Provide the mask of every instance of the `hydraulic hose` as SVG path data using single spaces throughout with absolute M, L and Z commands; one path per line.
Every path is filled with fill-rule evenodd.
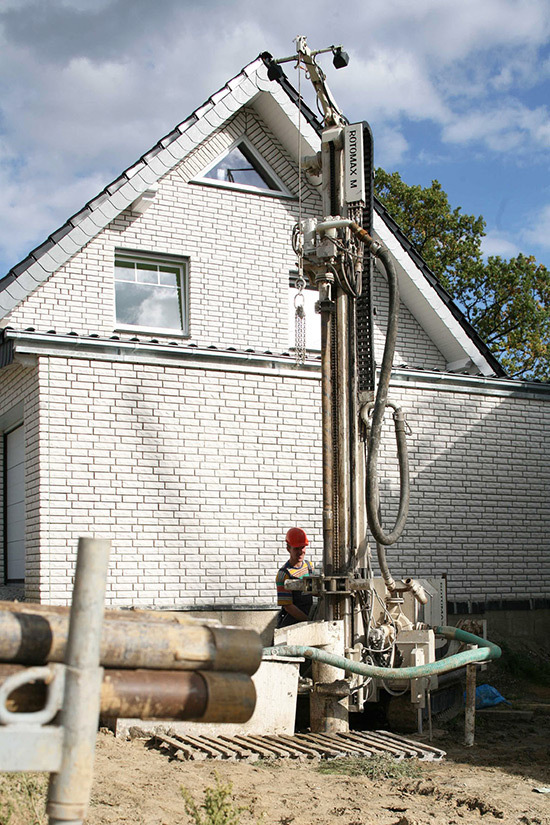
M 501 656 L 501 649 L 494 643 L 455 627 L 442 626 L 433 628 L 436 635 L 470 644 L 479 645 L 477 649 L 468 650 L 428 664 L 402 668 L 385 668 L 351 660 L 339 655 L 329 653 L 319 648 L 299 645 L 283 645 L 264 648 L 263 659 L 274 655 L 290 657 L 303 657 L 339 668 L 347 672 L 369 677 L 379 678 L 388 681 L 402 681 L 442 674 L 469 664 L 497 659 Z
M 381 261 L 387 274 L 389 295 L 388 323 L 379 382 L 370 422 L 367 417 L 372 405 L 366 405 L 361 412 L 362 419 L 370 428 L 368 446 L 366 496 L 367 516 L 370 529 L 378 545 L 387 546 L 394 544 L 402 534 L 408 514 L 410 491 L 409 473 L 404 414 L 400 408 L 394 408 L 394 419 L 400 478 L 400 494 L 398 512 L 393 529 L 387 534 L 381 526 L 379 511 L 378 461 L 383 420 L 385 411 L 397 337 L 399 296 L 396 271 L 388 251 L 370 239 L 369 245 L 372 251 Z M 386 555 L 379 549 L 379 558 Z M 385 567 L 385 556 L 381 565 Z
M 383 265 L 387 275 L 389 296 L 388 315 L 388 322 L 379 382 L 374 403 L 365 405 L 360 411 L 361 419 L 369 430 L 366 476 L 366 504 L 368 524 L 377 544 L 379 562 L 384 580 L 391 591 L 395 583 L 388 569 L 384 548 L 395 543 L 403 532 L 408 513 L 410 494 L 408 456 L 406 442 L 404 414 L 400 408 L 394 406 L 394 418 L 400 478 L 400 491 L 398 511 L 394 526 L 390 532 L 386 533 L 381 524 L 379 507 L 378 464 L 382 428 L 385 409 L 388 404 L 387 398 L 397 338 L 399 301 L 399 295 L 397 275 L 392 259 L 387 249 L 377 242 L 356 222 L 342 218 L 327 220 L 317 225 L 316 230 L 319 234 L 337 228 L 348 228 Z M 373 416 L 369 419 L 370 410 Z

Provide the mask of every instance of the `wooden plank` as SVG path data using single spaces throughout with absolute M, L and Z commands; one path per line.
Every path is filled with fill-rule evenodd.
M 266 749 L 272 753 L 272 754 L 281 758 L 289 758 L 290 755 L 288 751 L 279 745 L 266 741 L 266 737 L 262 736 L 248 735 L 245 737 L 251 742 L 254 747 L 260 747 Z
M 219 738 L 221 740 L 235 751 L 239 759 L 250 761 L 255 760 L 257 755 L 250 748 L 246 748 L 236 742 L 234 738 L 226 735 L 220 735 Z
M 281 735 L 269 735 L 266 737 L 270 740 L 275 740 L 280 742 L 291 749 L 294 753 L 298 754 L 301 759 L 314 759 L 318 754 L 312 752 L 311 748 L 297 744 L 292 736 L 280 734 Z
M 379 751 L 392 754 L 395 757 L 415 756 L 416 752 L 398 745 L 395 743 L 389 743 L 371 733 L 367 734 L 361 733 L 359 742 L 361 741 L 369 745 Z
M 219 759 L 223 756 L 220 747 L 212 746 L 203 741 L 201 737 L 194 737 L 186 734 L 184 735 L 178 735 L 178 741 L 180 738 L 183 743 L 193 746 L 195 753 L 197 749 L 206 753 L 210 758 Z
M 357 740 L 349 733 L 341 733 L 336 735 L 345 743 L 346 750 L 347 748 L 353 756 L 356 754 L 367 758 L 373 756 L 374 754 L 373 750 L 368 748 L 366 743 Z
M 183 753 L 187 759 L 195 759 L 195 753 L 193 749 L 187 747 L 184 743 L 165 734 L 156 733 L 154 735 L 154 739 L 172 747 L 177 752 Z M 207 758 L 206 754 L 202 754 L 203 759 Z
M 345 751 L 340 748 L 335 749 L 334 744 L 327 739 L 325 734 L 304 734 L 302 736 L 304 740 L 309 741 L 322 747 L 324 756 L 330 756 L 336 758 L 341 757 L 345 757 L 346 755 Z
M 385 731 L 376 731 L 377 734 L 398 742 L 411 745 L 416 748 L 420 748 L 424 751 L 432 752 L 437 758 L 441 758 L 446 755 L 444 751 L 434 746 L 424 743 L 420 743 L 405 737 Z
M 199 738 L 206 743 L 205 744 L 213 746 L 220 750 L 224 758 L 229 759 L 234 759 L 236 755 L 235 749 L 230 748 L 226 743 L 221 742 L 218 737 L 212 737 L 203 735 Z
M 305 744 L 301 744 L 296 741 L 296 736 L 285 735 L 280 735 L 280 738 L 285 741 L 289 741 L 293 748 L 303 753 L 306 758 L 310 759 L 314 759 L 319 758 L 320 754 L 313 748 L 309 745 Z
M 236 736 L 232 738 L 250 748 L 249 746 L 252 745 L 252 750 L 260 756 L 268 759 L 273 758 L 274 754 L 271 750 L 255 743 L 249 742 L 249 736 Z

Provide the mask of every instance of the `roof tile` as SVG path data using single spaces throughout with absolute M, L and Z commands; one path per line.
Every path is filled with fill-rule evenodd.
M 31 292 L 44 281 L 42 279 L 38 281 L 38 280 L 30 274 L 29 269 L 19 275 L 17 279 L 17 283 L 25 290 L 26 290 L 27 294 Z
M 28 293 L 24 287 L 21 283 L 19 279 L 13 281 L 8 285 L 4 291 L 16 302 L 18 302 L 24 298 L 25 298 Z
M 5 314 L 9 313 L 17 304 L 19 302 L 10 296 L 5 288 L 0 294 L 0 310 Z
M 148 165 L 150 169 L 154 172 L 157 178 L 162 176 L 171 169 L 171 165 L 165 163 L 160 155 L 148 158 Z M 162 154 L 166 151 L 162 148 Z

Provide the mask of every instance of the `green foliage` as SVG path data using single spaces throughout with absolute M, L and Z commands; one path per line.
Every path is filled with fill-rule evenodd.
M 389 755 L 382 754 L 366 758 L 340 758 L 320 763 L 317 769 L 322 774 L 343 774 L 349 776 L 364 776 L 371 780 L 413 778 L 421 776 L 421 770 L 417 759 L 397 761 Z
M 181 791 L 185 802 L 185 810 L 194 825 L 239 825 L 242 812 L 250 812 L 250 808 L 236 806 L 233 794 L 232 783 L 222 783 L 216 774 L 216 786 L 204 789 L 204 801 L 201 805 L 197 805 L 187 788 L 182 787 Z
M 480 250 L 486 224 L 482 218 L 463 214 L 460 208 L 451 209 L 447 195 L 437 180 L 428 187 L 411 186 L 402 181 L 398 173 L 389 174 L 378 168 L 375 179 L 375 189 L 379 199 L 415 246 L 435 275 L 456 301 L 473 327 L 486 342 L 511 377 L 538 378 L 547 379 L 550 375 L 550 272 L 532 257 L 521 254 L 507 261 L 499 256 L 491 256 L 485 263 Z

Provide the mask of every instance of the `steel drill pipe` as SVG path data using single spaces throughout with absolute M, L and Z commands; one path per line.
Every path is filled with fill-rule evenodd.
M 205 722 L 226 722 L 243 723 L 249 720 L 254 711 L 256 696 L 254 683 L 248 675 L 237 673 L 214 673 L 139 670 L 105 670 L 100 693 L 100 710 L 102 717 L 121 718 L 135 717 L 146 720 L 189 720 Z M 25 713 L 36 712 L 44 706 L 46 700 L 47 686 L 43 681 L 36 681 L 22 686 L 11 693 L 5 706 L 11 713 Z M 23 672 L 26 668 L 22 665 L 4 664 L 0 666 L 0 684 L 14 674 Z
M 107 619 L 126 621 L 138 621 L 143 620 L 176 624 L 199 624 L 211 626 L 215 626 L 215 621 L 202 621 L 190 616 L 182 611 L 160 611 L 137 609 L 133 608 L 106 609 L 103 616 Z M 19 614 L 37 614 L 48 615 L 55 614 L 68 617 L 70 613 L 70 606 L 43 604 L 28 602 L 0 601 L 0 609 Z
M 104 622 L 101 641 L 100 660 L 102 666 L 114 668 L 177 670 L 208 670 L 254 674 L 260 664 L 262 652 L 260 637 L 255 631 L 224 627 L 212 627 L 189 622 L 149 621 L 145 612 L 140 618 L 128 619 L 109 616 Z M 14 609 L 13 605 L 5 611 L 0 603 L 0 661 L 32 665 L 64 661 L 69 625 L 67 613 L 43 610 L 30 613 L 27 605 L 23 610 Z

